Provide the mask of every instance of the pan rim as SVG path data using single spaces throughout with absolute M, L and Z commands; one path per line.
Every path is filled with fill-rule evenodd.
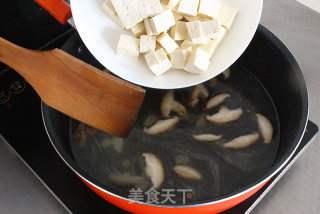
M 207 202 L 196 203 L 181 205 L 170 205 L 150 204 L 143 202 L 130 200 L 130 199 L 116 194 L 104 189 L 102 184 L 86 173 L 79 167 L 75 164 L 72 164 L 71 158 L 66 154 L 60 154 L 65 152 L 63 148 L 57 148 L 51 137 L 46 124 L 44 113 L 44 104 L 42 101 L 41 107 L 42 117 L 44 125 L 46 131 L 50 141 L 56 151 L 60 157 L 74 173 L 94 187 L 112 196 L 116 197 L 125 201 L 153 207 L 168 208 L 181 208 L 196 207 L 212 205 L 216 204 L 236 198 L 251 191 L 251 190 L 255 189 L 270 179 L 282 169 L 288 162 L 292 156 L 299 146 L 305 132 L 309 116 L 309 96 L 307 86 L 301 70 L 296 60 L 292 54 L 284 44 L 271 32 L 267 29 L 261 25 L 259 25 L 258 30 L 259 32 L 278 48 L 291 63 L 293 68 L 298 68 L 295 71 L 301 80 L 300 84 L 302 96 L 302 105 L 305 106 L 305 111 L 302 111 L 300 124 L 297 130 L 297 137 L 293 140 L 297 142 L 295 147 L 289 151 L 290 155 L 279 160 L 279 164 L 273 166 L 268 173 L 258 179 L 250 185 L 248 185 L 232 193 L 227 193 L 217 197 L 213 200 L 206 200 Z M 285 159 L 283 162 L 280 160 Z M 99 182 L 99 185 L 95 184 Z

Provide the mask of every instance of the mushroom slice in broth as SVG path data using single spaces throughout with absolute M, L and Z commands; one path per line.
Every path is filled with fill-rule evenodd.
M 210 99 L 209 100 L 206 105 L 206 108 L 209 109 L 215 107 L 219 105 L 223 102 L 229 97 L 230 97 L 230 94 L 228 93 L 223 93 L 216 95 Z
M 200 85 L 196 85 L 193 90 L 189 98 L 189 105 L 193 107 L 199 103 L 199 99 L 204 99 L 208 97 L 209 96 L 209 92 L 208 91 L 204 86 L 203 84 L 198 84 Z
M 161 161 L 158 157 L 151 153 L 143 153 L 142 155 L 145 159 L 146 165 L 145 172 L 146 176 L 150 178 L 153 185 L 153 188 L 157 189 L 160 187 L 164 180 L 164 171 L 163 166 Z
M 183 165 L 176 165 L 173 169 L 175 173 L 184 178 L 194 180 L 200 180 L 202 177 L 198 170 L 195 169 L 189 166 Z
M 259 114 L 256 114 L 257 119 L 260 131 L 262 136 L 264 140 L 264 143 L 268 144 L 269 143 L 272 141 L 273 133 L 273 127 L 270 121 L 263 115 L 258 113 Z
M 142 176 L 132 175 L 128 173 L 119 174 L 121 173 L 117 174 L 114 174 L 110 175 L 110 179 L 114 181 L 116 183 L 122 185 L 132 185 L 136 186 L 144 182 L 146 182 L 146 178 Z
M 219 109 L 219 112 L 210 116 L 211 115 L 207 115 L 206 119 L 210 122 L 215 123 L 224 123 L 231 122 L 237 120 L 242 116 L 243 112 L 244 111 L 240 108 L 233 110 L 229 110 L 227 107 L 223 106 Z
M 155 135 L 163 133 L 173 128 L 179 121 L 180 120 L 179 117 L 176 116 L 168 119 L 162 120 L 157 121 L 154 125 L 149 128 L 145 127 L 144 129 L 144 133 L 151 135 Z
M 167 118 L 168 118 L 172 110 L 173 111 L 177 113 L 177 114 L 181 117 L 185 116 L 186 112 L 187 112 L 185 107 L 180 103 L 175 100 L 174 99 L 174 94 L 173 90 L 170 90 L 163 96 L 160 108 L 162 116 L 162 117 Z
M 229 79 L 231 75 L 231 71 L 229 67 L 228 69 L 226 69 L 223 73 L 224 79 Z
M 198 135 L 193 135 L 193 138 L 198 141 L 216 141 L 222 139 L 222 135 L 206 134 L 202 134 Z
M 257 141 L 260 137 L 261 136 L 257 133 L 255 133 L 253 134 L 247 135 L 238 137 L 227 143 L 223 144 L 223 147 L 227 148 L 236 149 L 240 149 L 245 148 L 251 145 Z

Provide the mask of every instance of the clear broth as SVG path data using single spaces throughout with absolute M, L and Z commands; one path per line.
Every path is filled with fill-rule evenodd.
M 79 166 L 90 175 L 110 189 L 114 193 L 127 198 L 130 189 L 138 187 L 146 191 L 152 186 L 148 178 L 138 185 L 123 185 L 110 179 L 110 175 L 127 173 L 133 175 L 144 176 L 144 161 L 140 154 L 147 152 L 153 153 L 162 161 L 165 173 L 165 179 L 160 189 L 192 189 L 192 197 L 186 199 L 188 204 L 201 203 L 209 201 L 216 197 L 224 195 L 245 187 L 253 182 L 270 170 L 277 153 L 279 142 L 279 123 L 276 110 L 272 100 L 260 82 L 249 72 L 242 68 L 232 68 L 230 79 L 224 79 L 223 75 L 217 76 L 218 82 L 211 88 L 209 82 L 204 83 L 210 94 L 209 98 L 201 101 L 197 106 L 193 108 L 187 105 L 188 99 L 193 87 L 174 91 L 175 99 L 181 103 L 188 109 L 188 120 L 181 120 L 175 128 L 165 133 L 153 136 L 145 134 L 143 130 L 146 119 L 152 115 L 153 119 L 161 119 L 160 107 L 161 99 L 167 91 L 161 90 L 148 89 L 147 93 L 136 122 L 128 138 L 124 139 L 122 145 L 112 146 L 110 142 L 115 138 L 103 132 L 91 128 L 75 120 L 71 121 L 70 136 L 73 155 Z M 238 137 L 260 131 L 255 116 L 256 112 L 266 116 L 272 124 L 274 132 L 272 142 L 264 145 L 262 137 L 252 145 L 243 149 L 226 149 L 220 145 Z M 204 107 L 207 100 L 217 94 L 228 92 L 231 96 L 222 103 L 230 109 L 241 107 L 244 113 L 237 121 L 221 124 L 212 124 L 204 120 L 204 115 L 216 113 L 221 105 L 204 112 Z M 202 176 L 202 180 L 187 180 L 174 173 L 172 169 L 177 164 L 185 164 L 198 170 Z M 223 134 L 223 139 L 215 142 L 200 142 L 193 139 L 191 134 L 200 134 L 202 133 Z M 86 139 L 81 141 L 74 136 L 80 129 L 84 130 L 82 134 Z M 176 204 L 183 204 L 183 197 L 174 197 Z

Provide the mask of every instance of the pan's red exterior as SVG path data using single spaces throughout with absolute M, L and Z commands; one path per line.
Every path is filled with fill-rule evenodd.
M 190 213 L 210 213 L 221 212 L 238 204 L 248 198 L 256 192 L 269 180 L 284 167 L 298 147 L 305 130 L 308 118 L 309 107 L 307 87 L 301 70 L 296 61 L 286 46 L 269 31 L 262 26 L 259 26 L 257 33 L 249 46 L 245 52 L 235 64 L 239 67 L 243 68 L 251 72 L 261 83 L 266 89 L 274 102 L 279 117 L 280 125 L 280 141 L 277 156 L 271 168 L 263 175 L 256 178 L 256 180 L 240 189 L 236 189 L 230 193 L 213 198 L 203 203 L 199 202 L 198 204 L 190 205 L 163 206 L 138 203 L 130 203 L 129 199 L 116 194 L 113 187 L 103 184 L 87 173 L 74 160 L 70 146 L 70 117 L 66 116 L 42 103 L 43 120 L 49 137 L 53 145 L 57 152 L 65 162 L 83 181 L 87 185 L 100 196 L 111 203 L 125 210 L 136 213 L 181 213 L 185 214 Z M 68 52 L 73 51 L 67 49 L 68 46 L 61 48 Z M 76 36 L 69 39 L 74 42 Z M 89 59 L 82 58 L 85 61 Z
M 112 195 L 104 191 L 93 185 L 87 181 L 83 178 L 79 176 L 82 181 L 92 190 L 101 197 L 114 205 L 132 213 L 147 214 L 165 213 L 168 214 L 187 214 L 202 213 L 206 213 L 210 214 L 217 213 L 224 211 L 240 203 L 245 200 L 251 196 L 264 186 L 268 181 L 267 180 L 258 186 L 249 191 L 240 194 L 234 197 L 227 198 L 223 201 L 206 205 L 190 207 L 173 208 L 148 205 L 144 204 L 134 203 Z
M 68 19 L 72 17 L 71 9 L 70 5 L 63 0 L 33 0 L 36 2 L 48 12 L 57 20 L 62 24 L 65 24 Z

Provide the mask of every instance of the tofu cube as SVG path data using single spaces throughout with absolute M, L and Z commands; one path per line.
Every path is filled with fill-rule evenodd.
M 212 58 L 214 54 L 224 39 L 227 33 L 227 30 L 225 28 L 221 28 L 220 32 L 218 33 L 218 37 L 215 39 L 210 39 L 207 44 L 199 45 L 199 49 L 200 47 L 201 49 L 209 54 L 210 58 Z
M 159 0 L 111 0 L 112 3 L 121 21 L 127 30 L 131 28 L 135 25 L 142 21 L 146 18 L 156 15 L 162 12 L 162 8 L 161 4 Z
M 157 39 L 158 42 L 164 49 L 168 54 L 172 53 L 173 51 L 179 47 L 177 44 L 167 33 L 164 32 L 158 36 Z
M 184 17 L 180 14 L 172 10 L 172 14 L 173 14 L 175 20 L 178 21 L 182 20 Z
M 184 15 L 184 18 L 188 21 L 190 21 L 188 22 L 198 20 L 203 21 L 207 21 L 212 20 L 206 17 L 203 17 L 198 15 L 196 16 L 192 16 Z
M 172 9 L 176 8 L 179 4 L 180 2 L 180 0 L 169 0 L 167 6 L 168 8 Z
M 154 33 L 150 25 L 150 19 L 145 19 L 144 22 L 145 28 L 148 36 L 149 35 L 156 35 L 155 32 Z
M 195 48 L 189 55 L 189 57 L 186 64 L 185 70 L 193 74 L 200 74 L 206 71 L 207 71 L 208 68 L 210 63 L 210 58 L 208 53 L 199 48 Z
M 139 39 L 133 37 L 128 35 L 122 34 L 121 33 L 120 39 L 118 43 L 117 50 L 117 55 L 129 59 L 133 61 L 138 61 L 139 57 L 139 43 L 140 43 Z
M 159 63 L 155 52 L 153 51 L 151 51 L 144 55 L 145 59 L 145 60 L 148 66 L 151 70 L 151 71 L 157 75 L 161 75 L 163 73 L 159 68 Z
M 181 21 L 177 21 L 176 24 L 177 25 L 172 26 L 170 30 L 170 35 L 173 39 L 177 41 L 178 40 L 184 40 L 189 38 L 188 30 L 187 27 L 186 22 Z
M 184 40 L 180 46 L 180 48 L 192 47 L 190 48 L 194 49 L 192 48 L 196 48 L 200 45 L 197 44 L 195 44 L 189 39 L 185 39 L 187 40 Z
M 178 12 L 183 14 L 186 15 L 193 16 L 197 16 L 198 7 L 199 3 L 199 0 L 181 0 L 178 8 Z
M 177 69 L 184 69 L 190 52 L 191 52 L 192 48 L 193 47 L 182 47 L 177 49 L 173 52 L 170 55 L 172 66 L 172 68 Z
M 188 22 L 186 23 L 189 35 L 191 39 L 191 41 L 195 44 L 204 44 L 206 43 L 206 39 L 202 36 L 202 26 L 200 21 L 198 20 L 190 22 Z
M 170 0 L 160 0 L 160 3 L 164 5 L 167 5 L 169 1 Z
M 158 35 L 163 32 L 169 30 L 171 26 L 175 25 L 175 20 L 171 10 L 167 10 L 162 13 L 150 19 L 150 26 L 153 33 L 154 31 L 155 35 Z
M 142 22 L 138 23 L 138 24 L 134 26 L 130 29 L 135 36 L 135 37 L 139 37 L 143 34 L 146 34 L 146 29 L 144 23 L 145 22 Z
M 162 74 L 169 70 L 172 66 L 171 62 L 170 61 L 161 47 L 160 49 L 154 52 L 155 51 L 151 51 L 146 54 L 145 55 L 145 59 L 147 63 L 148 66 L 155 75 L 157 75 L 157 76 Z
M 201 22 L 201 25 L 202 35 L 206 40 L 214 38 L 217 38 L 217 36 L 219 32 L 221 27 L 220 23 L 214 20 L 210 20 L 210 21 Z
M 150 51 L 155 51 L 156 43 L 156 36 L 142 35 L 140 37 L 140 53 L 146 53 Z
M 198 13 L 200 15 L 211 18 L 211 19 L 218 20 L 219 15 L 223 7 L 223 5 L 221 2 L 214 0 L 201 0 L 200 3 Z
M 230 7 L 226 5 L 224 5 L 219 15 L 219 19 L 221 23 L 221 25 L 227 29 L 229 31 L 234 21 L 236 16 L 237 16 L 238 10 L 235 8 Z
M 103 10 L 113 21 L 113 17 L 116 15 L 117 15 L 115 8 L 114 8 L 112 3 L 111 0 L 105 0 L 103 3 Z
M 111 0 L 105 0 L 103 4 L 103 10 L 117 25 L 123 29 L 124 29 L 124 27 L 117 14 L 112 4 Z

